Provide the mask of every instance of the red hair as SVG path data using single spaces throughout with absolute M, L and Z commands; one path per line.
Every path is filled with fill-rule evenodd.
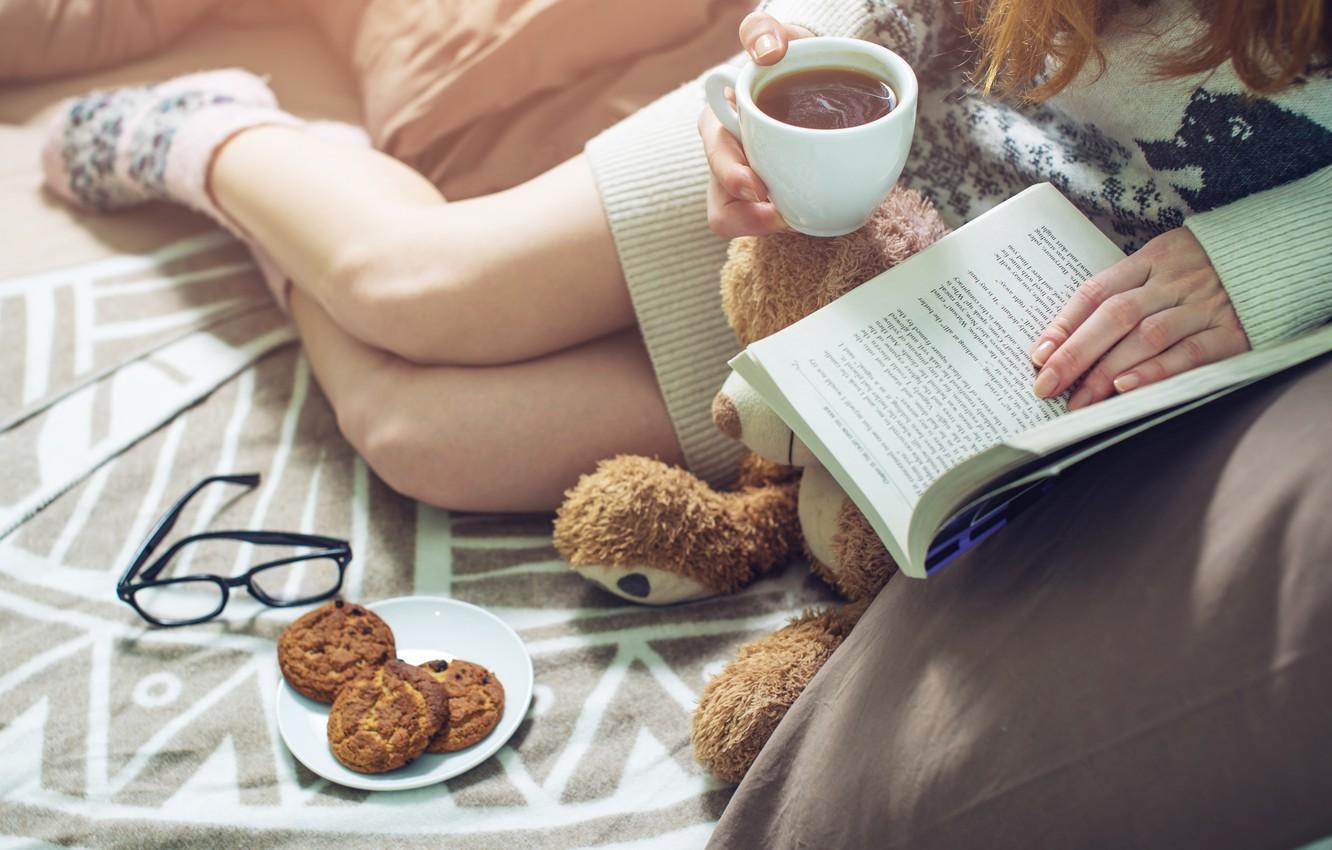
M 963 0 L 967 20 L 979 46 L 977 81 L 986 93 L 1016 94 L 1033 101 L 1049 98 L 1067 86 L 1091 59 L 1103 70 L 1105 61 L 1097 40 L 1107 20 L 1119 8 L 1119 0 Z M 1155 56 L 1155 71 L 1163 78 L 1204 72 L 1230 60 L 1238 78 L 1255 93 L 1272 93 L 1288 85 L 1327 51 L 1332 38 L 1326 0 L 1194 0 L 1205 27 L 1195 40 L 1176 51 Z M 1048 55 L 1057 61 L 1053 76 L 1038 85 L 1032 83 L 1045 69 Z

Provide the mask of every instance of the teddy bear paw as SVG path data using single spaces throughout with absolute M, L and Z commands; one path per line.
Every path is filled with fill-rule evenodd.
M 734 592 L 802 551 L 796 515 L 796 480 L 772 465 L 747 464 L 742 470 L 748 485 L 733 491 L 718 491 L 685 470 L 648 458 L 622 455 L 602 462 L 594 472 L 581 477 L 558 510 L 553 528 L 554 545 L 573 570 L 622 599 L 643 604 L 669 604 Z
M 588 564 L 572 567 L 584 578 L 600 586 L 609 592 L 630 602 L 649 605 L 665 605 L 697 600 L 718 595 L 718 591 L 688 577 L 659 568 L 648 566 L 617 566 Z
M 870 602 L 866 601 L 805 613 L 776 632 L 741 646 L 735 658 L 705 686 L 693 716 L 691 735 L 695 759 L 721 781 L 739 783 L 799 694 L 855 626 Z

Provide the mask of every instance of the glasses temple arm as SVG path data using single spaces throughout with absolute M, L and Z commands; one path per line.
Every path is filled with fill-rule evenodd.
M 118 585 L 126 584 L 161 541 L 174 527 L 187 503 L 200 491 L 209 484 L 216 482 L 230 483 L 251 487 L 257 486 L 260 480 L 260 475 L 256 473 L 210 476 L 197 483 L 179 499 L 158 522 L 143 545 L 138 550 L 135 557 L 120 578 Z M 154 570 L 160 570 L 165 561 L 162 557 L 154 565 Z M 179 546 L 172 548 L 173 553 Z

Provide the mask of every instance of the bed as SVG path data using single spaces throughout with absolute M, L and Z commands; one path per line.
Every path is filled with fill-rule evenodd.
M 699 691 L 739 645 L 828 597 L 800 564 L 724 599 L 658 610 L 624 605 L 573 575 L 550 546 L 550 516 L 453 515 L 410 502 L 387 489 L 349 448 L 244 249 L 200 218 L 163 206 L 110 217 L 76 215 L 41 192 L 36 156 L 42 125 L 59 98 L 98 86 L 150 81 L 197 68 L 239 64 L 269 75 L 285 106 L 304 116 L 363 122 L 379 146 L 410 162 L 456 198 L 501 188 L 576 153 L 586 136 L 728 54 L 747 2 L 693 0 L 643 5 L 572 0 L 305 2 L 218 5 L 218 0 L 102 0 L 98 3 L 0 2 L 0 156 L 0 728 L 0 847 L 329 847 L 603 848 L 772 847 L 1299 847 L 1332 834 L 1332 739 L 1327 718 L 1332 646 L 1332 538 L 1326 518 L 1332 498 L 1332 361 L 1324 357 L 1091 458 L 1009 528 L 927 582 L 892 581 L 792 708 L 738 790 L 710 781 L 689 755 L 689 716 Z M 274 716 L 277 635 L 293 616 L 236 598 L 217 622 L 175 630 L 151 630 L 114 596 L 115 580 L 154 519 L 184 490 L 209 473 L 260 472 L 259 490 L 236 500 L 205 496 L 182 518 L 181 532 L 226 526 L 304 531 L 349 538 L 354 552 L 345 595 L 366 602 L 411 594 L 443 595 L 485 606 L 518 631 L 535 661 L 535 700 L 516 733 L 494 757 L 450 782 L 405 792 L 363 792 L 331 784 L 308 771 L 283 747 Z M 80 25 L 79 10 L 114 7 L 159 15 L 145 27 L 104 20 L 114 39 L 52 31 Z M 573 46 L 524 65 L 533 43 L 564 37 Z M 608 39 L 587 28 L 593 10 L 618 13 Z M 43 63 L 63 75 L 13 81 Z
M 510 75 L 478 99 L 474 83 L 529 34 L 574 33 L 587 19 L 589 3 L 488 3 L 502 39 L 453 45 L 457 67 L 419 101 L 397 103 L 395 116 L 361 107 L 371 65 L 395 61 L 360 41 L 349 4 L 325 3 L 322 18 L 294 3 L 219 15 L 195 1 L 114 57 L 84 45 L 61 76 L 7 82 L 0 96 L 0 504 L 0 846 L 324 848 L 332 842 L 401 847 L 690 847 L 705 843 L 733 790 L 708 778 L 691 759 L 688 718 L 703 683 L 744 643 L 827 596 L 799 565 L 730 598 L 660 610 L 625 605 L 571 573 L 550 545 L 550 516 L 453 515 L 403 499 L 383 485 L 344 441 L 284 318 L 271 304 L 245 249 L 200 217 L 160 205 L 106 218 L 74 213 L 43 193 L 36 159 L 42 127 L 58 99 L 96 87 L 148 81 L 203 67 L 241 65 L 269 75 L 284 105 L 300 115 L 366 123 L 378 143 L 427 172 L 453 198 L 492 190 L 538 172 L 578 150 L 586 136 L 729 53 L 745 2 L 687 2 L 617 33 L 616 50 L 592 51 L 587 37 L 563 64 L 530 70 L 544 85 Z M 182 518 L 181 531 L 228 527 L 305 531 L 348 538 L 355 552 L 344 595 L 364 602 L 410 594 L 441 594 L 485 606 L 518 631 L 535 660 L 535 700 L 518 732 L 492 760 L 445 784 L 404 792 L 356 792 L 315 777 L 286 751 L 275 725 L 276 636 L 298 611 L 267 609 L 239 595 L 215 622 L 183 629 L 151 629 L 115 597 L 114 583 L 150 525 L 176 497 L 205 475 L 258 471 L 263 484 L 243 498 L 205 497 Z M 15 40 L 40 40 L 67 20 L 27 22 L 24 34 L 10 20 L 6 60 L 23 59 Z

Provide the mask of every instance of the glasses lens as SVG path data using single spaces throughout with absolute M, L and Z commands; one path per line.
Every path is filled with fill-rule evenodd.
M 291 604 L 319 598 L 333 593 L 339 586 L 341 570 L 337 561 L 329 557 L 315 557 L 271 566 L 260 569 L 251 576 L 251 584 L 259 593 L 280 604 Z
M 134 592 L 133 599 L 140 609 L 151 617 L 163 623 L 179 623 L 209 617 L 220 611 L 225 601 L 223 587 L 215 581 L 203 578 L 187 578 L 138 588 Z

